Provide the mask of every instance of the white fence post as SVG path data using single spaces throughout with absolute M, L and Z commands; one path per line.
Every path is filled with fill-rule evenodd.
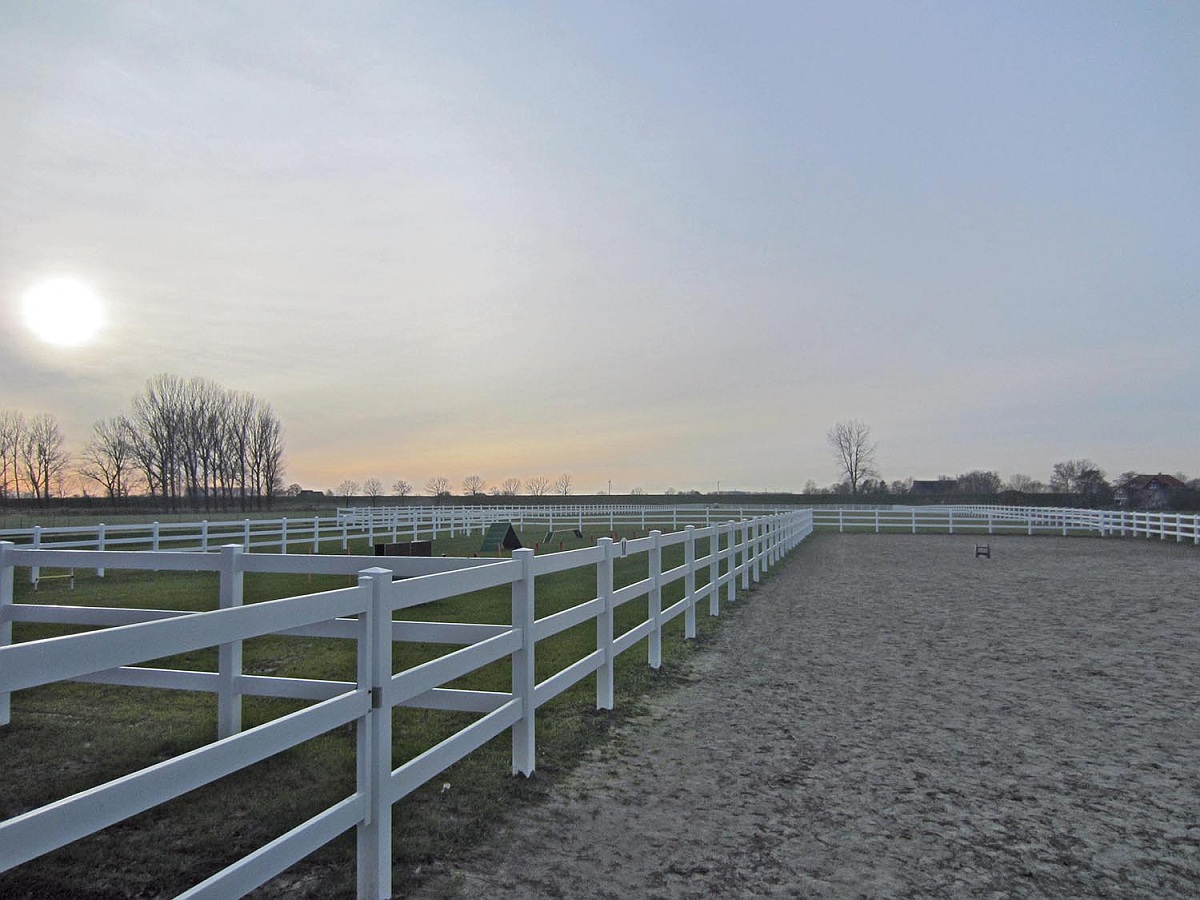
M 320 516 L 318 515 L 313 518 L 313 535 L 312 554 L 319 554 L 320 550 Z
M 726 558 L 726 600 L 728 604 L 734 603 L 736 598 L 736 524 L 731 521 L 726 523 L 727 547 L 725 552 Z
M 39 549 L 41 544 L 41 526 L 34 526 L 32 537 L 32 549 Z M 32 566 L 30 569 L 30 582 L 36 590 L 40 573 L 40 566 Z
M 100 552 L 105 550 L 105 525 L 101 522 L 97 527 L 97 548 Z M 105 577 L 105 568 L 101 566 L 96 568 L 95 572 L 97 577 L 101 578 Z
M 242 696 L 237 684 L 242 673 L 243 646 L 241 640 L 218 645 L 218 738 L 223 739 L 241 732 Z M 240 558 L 244 551 L 239 545 L 234 544 L 221 547 L 220 590 L 219 607 L 223 609 L 241 606 L 243 601 L 243 583 L 244 579 Z
M 366 816 L 357 828 L 357 895 L 360 900 L 386 900 L 392 896 L 392 819 L 389 799 L 392 767 L 392 612 L 388 595 L 393 573 L 383 568 L 370 568 L 359 572 L 359 586 L 370 592 L 370 610 L 364 614 L 367 652 L 359 654 L 358 673 L 359 689 L 368 688 L 371 696 L 371 710 L 359 719 L 357 728 L 358 790 L 366 795 Z
M 757 584 L 761 579 L 761 555 L 762 539 L 761 520 L 755 520 L 751 526 L 751 539 L 750 543 L 752 554 L 752 579 Z
M 157 520 L 152 523 L 152 550 L 156 552 L 160 550 L 160 524 Z
M 706 526 L 709 533 L 709 614 L 714 617 L 719 616 L 720 597 L 719 592 L 719 528 L 714 526 Z
M 13 542 L 0 540 L 0 648 L 12 644 L 12 624 L 10 616 L 14 595 L 14 567 L 11 561 L 11 552 L 14 546 Z M 11 720 L 11 693 L 0 693 L 0 726 L 8 725 Z
M 686 569 L 685 574 L 685 639 L 692 639 L 696 637 L 695 588 L 695 527 L 689 524 L 685 529 L 686 538 L 684 544 Z
M 288 521 L 286 517 L 282 517 L 281 521 L 280 538 L 280 553 L 286 555 L 288 552 Z
M 251 543 L 251 526 L 250 521 L 248 518 L 244 520 L 243 543 L 243 549 L 246 553 L 250 551 Z
M 511 658 L 512 694 L 522 700 L 522 717 L 512 727 L 512 774 L 532 775 L 535 768 L 536 751 L 535 730 L 535 651 L 535 580 L 532 568 L 535 551 L 529 548 L 513 550 L 512 558 L 520 563 L 522 573 L 520 579 L 513 582 L 511 590 L 512 627 L 521 629 L 522 639 L 521 647 L 513 653 Z
M 648 573 L 651 585 L 648 595 L 649 617 L 654 624 L 648 639 L 648 665 L 654 669 L 660 669 L 662 658 L 661 600 L 661 587 L 660 578 L 662 570 L 661 547 L 662 532 L 656 529 L 651 531 L 652 546 L 648 552 Z
M 741 586 L 743 590 L 748 590 L 750 582 L 750 538 L 749 523 L 743 519 L 740 524 L 739 530 L 740 534 L 739 544 L 742 550 L 741 575 Z
M 598 542 L 603 552 L 603 559 L 597 563 L 596 575 L 597 595 L 602 604 L 596 619 L 597 647 L 604 655 L 604 662 L 596 674 L 596 709 L 612 710 L 614 703 L 614 662 L 615 656 L 613 643 L 614 635 L 613 610 L 613 565 L 614 551 L 612 538 L 602 537 Z
M 209 524 L 207 520 L 202 520 L 201 525 L 201 552 L 208 552 L 208 528 Z

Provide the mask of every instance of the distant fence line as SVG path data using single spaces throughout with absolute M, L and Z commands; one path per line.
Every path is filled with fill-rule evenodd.
M 652 527 L 675 531 L 687 525 L 707 527 L 715 522 L 780 513 L 786 508 L 721 504 L 661 506 L 623 504 L 603 505 L 562 505 L 554 506 L 410 506 L 338 508 L 334 516 L 267 519 L 206 520 L 184 523 L 150 523 L 44 527 L 0 530 L 0 539 L 35 548 L 174 550 L 209 552 L 228 544 L 240 544 L 245 552 L 275 549 L 284 554 L 296 551 L 317 554 L 333 542 L 345 552 L 350 540 L 420 540 L 482 533 L 491 523 L 502 522 L 540 529 L 647 533 Z M 1046 534 L 1094 533 L 1103 536 L 1137 536 L 1200 543 L 1200 516 L 1172 512 L 974 505 L 935 506 L 894 506 L 812 507 L 815 527 L 857 531 L 929 531 Z M 36 584 L 40 573 L 36 566 L 30 570 L 30 581 Z
M 10 693 L 64 680 L 203 691 L 218 695 L 217 741 L 0 823 L 0 871 L 6 870 L 352 722 L 357 736 L 355 792 L 181 895 L 190 898 L 224 898 L 246 894 L 348 830 L 356 830 L 358 897 L 391 897 L 391 806 L 487 741 L 511 730 L 513 773 L 532 774 L 536 764 L 535 709 L 589 675 L 596 674 L 596 707 L 614 708 L 614 658 L 644 640 L 650 667 L 661 666 L 663 625 L 682 614 L 686 639 L 696 636 L 696 606 L 707 597 L 709 615 L 718 615 L 722 596 L 728 604 L 812 532 L 812 512 L 792 511 L 616 541 L 606 536 L 584 549 L 540 555 L 521 548 L 509 559 L 367 557 L 246 553 L 240 545 L 222 547 L 219 553 L 33 548 L 0 541 L 0 726 L 11 721 Z M 218 573 L 220 609 L 206 612 L 78 607 L 13 603 L 16 567 L 95 568 Z M 242 642 L 269 633 L 349 639 L 357 644 L 357 674 L 354 682 L 243 675 Z M 391 711 L 396 705 L 473 712 L 482 717 L 435 746 L 393 769 Z M 394 620 L 397 611 L 507 584 L 511 593 L 511 625 Z M 357 586 L 242 606 L 243 575 L 255 572 L 358 574 Z M 538 683 L 534 677 L 537 642 L 589 621 L 596 624 L 596 649 Z M 538 577 L 585 567 L 595 569 L 596 594 L 568 608 L 537 619 L 534 607 Z M 279 697 L 312 701 L 306 708 L 253 728 L 241 729 L 242 696 Z M 512 660 L 510 692 L 450 689 L 443 686 L 504 657 Z M 393 644 L 396 640 L 461 645 L 460 649 L 393 675 Z M 14 621 L 100 626 L 98 631 L 12 644 Z M 141 666 L 148 661 L 213 646 L 218 650 L 217 671 L 184 671 Z M 613 582 L 615 559 L 642 555 L 647 576 L 618 589 Z M 614 633 L 614 609 L 644 597 L 647 617 L 621 634 Z M 679 546 L 683 564 L 663 569 L 663 550 Z M 682 582 L 682 598 L 663 607 L 663 588 Z

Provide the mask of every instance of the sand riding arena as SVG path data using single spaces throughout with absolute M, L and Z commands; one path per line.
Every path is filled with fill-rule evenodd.
M 807 897 L 1193 897 L 1200 878 L 1200 553 L 1193 547 L 1134 539 L 823 534 L 801 545 L 770 579 L 727 612 L 732 617 L 706 653 L 698 654 L 681 687 L 658 699 L 616 739 L 565 779 L 548 804 L 520 810 L 489 849 L 438 866 L 446 893 L 490 897 L 603 897 L 784 896 Z M 990 543 L 991 559 L 974 555 L 981 539 Z

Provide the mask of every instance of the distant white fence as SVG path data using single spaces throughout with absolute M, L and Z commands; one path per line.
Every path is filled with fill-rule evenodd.
M 922 506 L 867 510 L 814 507 L 814 526 L 821 528 L 836 527 L 839 531 L 908 532 L 932 531 L 942 533 L 1033 534 L 1092 534 L 1103 536 L 1158 538 L 1200 544 L 1200 515 L 1165 512 L 1029 507 L 965 506 Z
M 516 550 L 510 560 L 246 554 L 242 542 L 211 555 L 177 551 L 144 552 L 33 548 L 0 541 L 0 726 L 11 721 L 11 692 L 67 680 L 212 692 L 218 697 L 218 740 L 206 746 L 0 823 L 0 871 L 6 870 L 336 728 L 356 724 L 356 787 L 352 794 L 180 896 L 224 899 L 245 894 L 351 828 L 356 829 L 358 897 L 383 899 L 391 895 L 391 805 L 492 738 L 511 730 L 513 773 L 531 774 L 535 766 L 535 709 L 594 672 L 597 708 L 612 709 L 614 658 L 645 639 L 649 666 L 659 668 L 663 625 L 682 614 L 686 638 L 696 636 L 696 606 L 707 597 L 709 614 L 718 615 L 722 591 L 727 603 L 813 532 L 811 511 L 794 511 L 628 539 L 601 538 L 594 547 L 538 556 L 531 549 Z M 220 609 L 208 613 L 14 604 L 15 567 L 95 568 L 219 572 Z M 242 642 L 270 633 L 353 639 L 357 646 L 357 675 L 353 682 L 243 675 Z M 441 743 L 393 768 L 391 709 L 400 705 L 474 712 L 482 717 Z M 394 621 L 397 610 L 509 584 L 512 602 L 511 625 Z M 246 572 L 357 573 L 354 587 L 242 606 L 242 579 Z M 597 595 L 539 620 L 534 605 L 538 577 L 581 567 L 595 567 Z M 596 622 L 596 649 L 539 683 L 533 670 L 538 642 L 589 620 Z M 245 694 L 311 700 L 312 706 L 262 725 L 241 730 L 241 699 Z M 513 661 L 510 692 L 451 690 L 441 686 L 506 656 Z M 461 649 L 393 675 L 393 641 L 415 641 L 462 645 Z M 12 644 L 13 622 L 46 622 L 102 626 L 100 631 Z M 217 671 L 180 671 L 142 667 L 139 663 L 207 647 L 218 647 Z M 646 598 L 647 618 L 620 635 L 614 633 L 614 609 L 637 598 Z M 646 577 L 624 587 L 614 587 L 615 558 L 645 556 Z M 663 570 L 663 549 L 682 545 L 684 563 Z M 662 608 L 662 588 L 683 581 L 683 598 Z M 696 542 L 706 542 L 707 553 L 698 558 Z
M 622 528 L 678 530 L 688 524 L 707 527 L 716 522 L 780 513 L 778 507 L 694 505 L 668 506 L 595 506 L 566 504 L 539 506 L 424 506 L 339 508 L 333 517 L 286 517 L 275 519 L 242 519 L 83 525 L 0 529 L 0 540 L 34 548 L 111 550 L 116 549 L 210 551 L 236 542 L 247 552 L 276 549 L 285 554 L 295 549 L 316 554 L 327 550 L 331 542 L 345 551 L 351 539 L 390 541 L 450 538 L 484 531 L 495 522 L 511 522 L 523 530 L 527 526 L 556 530 L 601 528 L 613 533 Z M 30 569 L 31 583 L 38 583 L 38 566 Z M 102 577 L 103 565 L 96 567 Z

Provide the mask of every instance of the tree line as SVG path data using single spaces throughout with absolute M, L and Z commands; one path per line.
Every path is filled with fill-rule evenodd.
M 919 493 L 928 495 L 981 497 L 1010 492 L 1025 494 L 1047 493 L 1069 495 L 1083 505 L 1097 506 L 1116 502 L 1128 506 L 1183 506 L 1193 509 L 1200 500 L 1200 479 L 1189 479 L 1181 472 L 1167 478 L 1158 475 L 1158 489 L 1149 492 L 1143 485 L 1148 477 L 1131 471 L 1123 473 L 1111 483 L 1106 472 L 1090 459 L 1067 459 L 1054 464 L 1047 484 L 1024 474 L 1016 474 L 1005 480 L 994 470 L 973 470 L 953 477 L 943 476 L 932 482 L 915 482 L 910 478 L 889 483 L 881 477 L 877 462 L 878 444 L 872 439 L 870 427 L 858 419 L 837 422 L 826 434 L 827 442 L 837 465 L 841 481 L 822 491 L 811 479 L 805 486 L 805 494 L 866 494 L 877 495 Z
M 518 478 L 510 477 L 490 487 L 485 479 L 478 475 L 470 475 L 463 479 L 461 486 L 462 496 L 475 497 L 488 495 L 498 497 L 515 497 L 524 494 L 530 496 L 545 496 L 552 493 L 564 496 L 571 495 L 573 487 L 573 475 L 564 473 L 552 481 L 546 476 L 535 476 L 523 482 Z M 330 493 L 347 501 L 352 497 L 365 496 L 374 502 L 385 493 L 382 479 L 371 477 L 360 483 L 351 479 L 345 479 Z M 442 499 L 454 496 L 453 485 L 450 479 L 444 475 L 429 478 L 425 485 L 428 495 L 436 499 Z M 391 496 L 403 498 L 413 493 L 413 485 L 402 479 L 393 482 Z M 299 493 L 300 485 L 291 485 L 288 491 Z
M 205 378 L 184 379 L 176 375 L 162 374 L 148 380 L 142 392 L 133 398 L 129 410 L 97 421 L 83 450 L 74 460 L 66 450 L 66 439 L 54 415 L 43 413 L 27 418 L 18 410 L 0 410 L 0 502 L 27 498 L 43 503 L 62 493 L 71 475 L 77 476 L 86 497 L 88 484 L 98 488 L 109 501 L 118 506 L 135 494 L 148 494 L 167 509 L 189 508 L 206 510 L 268 508 L 282 491 L 284 446 L 283 427 L 271 406 L 248 392 L 227 389 Z

